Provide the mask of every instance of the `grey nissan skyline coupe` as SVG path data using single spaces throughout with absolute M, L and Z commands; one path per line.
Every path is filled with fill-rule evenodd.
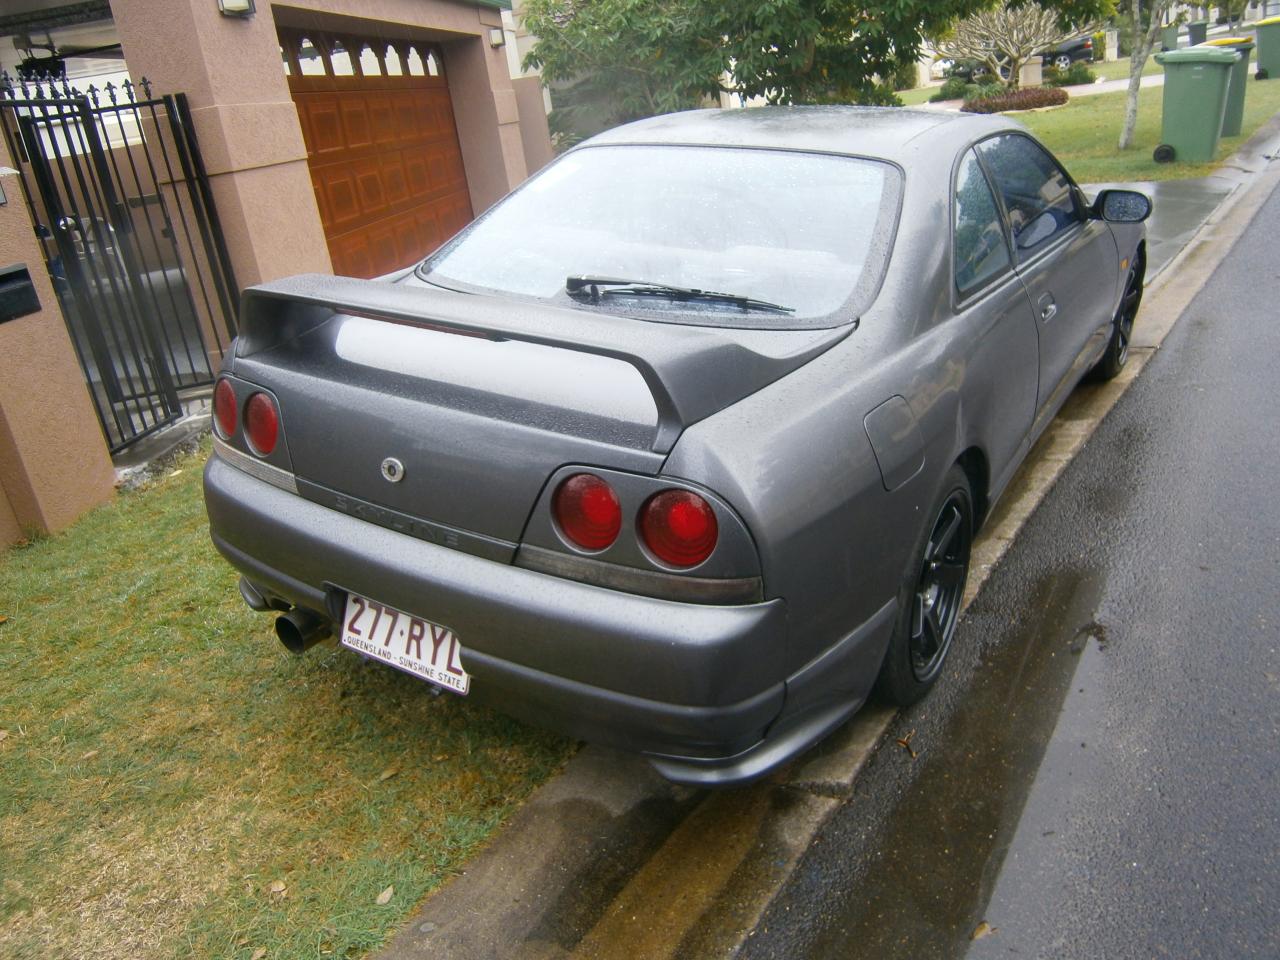
M 565 153 L 412 270 L 375 281 L 308 275 L 252 287 L 243 296 L 240 333 L 214 390 L 214 449 L 204 480 L 214 545 L 243 574 L 239 590 L 253 609 L 278 611 L 277 636 L 298 653 L 332 633 L 347 648 L 509 713 L 582 739 L 640 752 L 668 779 L 698 785 L 742 783 L 766 774 L 831 732 L 875 693 L 891 704 L 912 704 L 936 681 L 953 639 L 975 534 L 1026 453 L 1082 376 L 1113 377 L 1123 366 L 1144 279 L 1146 196 L 1105 190 L 1091 203 L 1054 158 L 1017 123 L 1004 118 L 882 108 L 822 107 L 689 112 L 641 121 L 602 134 Z

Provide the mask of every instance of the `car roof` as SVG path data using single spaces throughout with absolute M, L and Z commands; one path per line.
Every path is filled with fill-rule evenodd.
M 851 106 L 782 106 L 688 111 L 641 120 L 609 130 L 584 142 L 579 148 L 604 145 L 637 144 L 702 145 L 782 149 L 872 157 L 900 161 L 921 148 L 958 150 L 978 137 L 1004 129 L 1022 129 L 1010 120 L 994 116 L 919 109 Z

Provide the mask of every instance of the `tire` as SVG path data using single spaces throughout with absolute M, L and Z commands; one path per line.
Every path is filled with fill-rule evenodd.
M 1166 163 L 1173 162 L 1176 158 L 1176 152 L 1173 146 L 1168 144 L 1160 144 L 1155 149 L 1153 153 L 1153 160 L 1158 163 Z
M 1054 59 L 1054 65 L 1058 70 L 1063 71 L 1069 70 L 1073 62 L 1069 54 L 1057 54 Z
M 967 579 L 974 528 L 973 498 L 966 473 L 957 465 L 951 466 L 932 509 L 926 515 L 930 521 L 919 534 L 899 598 L 899 611 L 891 639 L 874 690 L 876 698 L 902 708 L 920 700 L 940 676 L 954 636 Z
M 1126 365 L 1133 326 L 1142 298 L 1145 273 L 1145 260 L 1140 252 L 1131 266 L 1126 279 L 1125 289 L 1113 320 L 1112 333 L 1104 353 L 1087 375 L 1089 379 L 1096 381 L 1107 381 L 1117 376 Z

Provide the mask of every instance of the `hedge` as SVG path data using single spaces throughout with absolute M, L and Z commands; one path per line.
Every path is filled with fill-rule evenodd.
M 1065 89 L 1052 87 L 1033 87 L 1012 90 L 992 96 L 978 98 L 966 101 L 961 108 L 964 112 L 986 114 L 1059 105 L 1066 103 L 1069 97 Z

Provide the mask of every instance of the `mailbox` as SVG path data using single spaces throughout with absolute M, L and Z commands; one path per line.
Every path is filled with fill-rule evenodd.
M 0 323 L 37 312 L 42 308 L 29 272 L 25 264 L 17 264 L 0 268 Z

